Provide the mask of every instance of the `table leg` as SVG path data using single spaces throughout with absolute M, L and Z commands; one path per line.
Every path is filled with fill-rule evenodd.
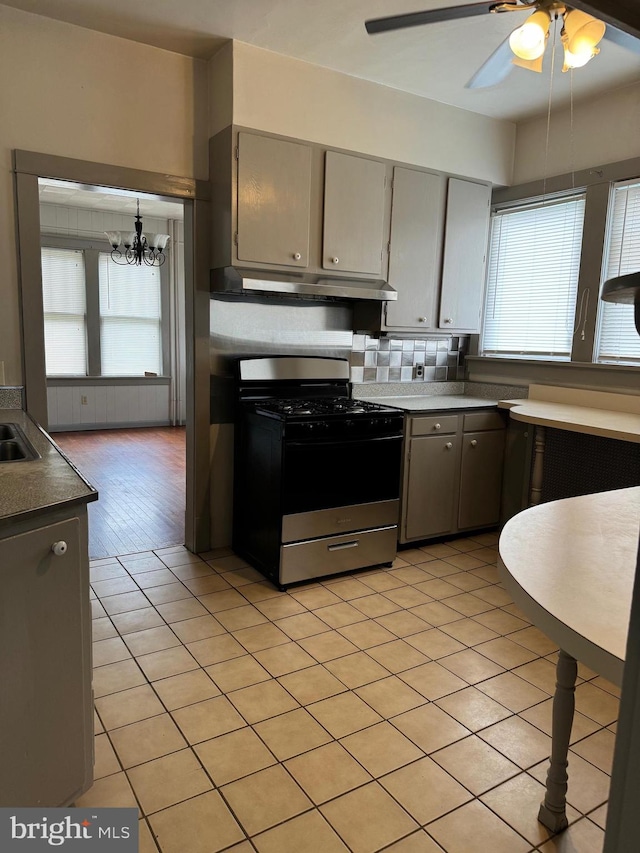
M 567 769 L 568 763 L 567 758 L 575 706 L 575 685 L 577 674 L 577 660 L 560 649 L 556 670 L 556 689 L 553 701 L 552 734 L 552 749 L 549 769 L 547 774 L 545 798 L 539 809 L 538 820 L 552 832 L 559 832 L 568 826 L 566 815 Z

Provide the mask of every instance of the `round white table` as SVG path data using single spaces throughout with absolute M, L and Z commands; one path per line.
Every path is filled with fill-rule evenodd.
M 617 685 L 621 685 L 638 548 L 640 524 L 640 486 L 545 503 L 525 510 L 508 521 L 501 534 L 499 544 L 499 566 L 504 584 L 515 602 L 534 624 L 559 645 L 556 690 L 553 703 L 552 748 L 545 800 L 541 805 L 538 819 L 554 833 L 566 827 L 567 756 L 574 711 L 574 695 L 578 660 Z

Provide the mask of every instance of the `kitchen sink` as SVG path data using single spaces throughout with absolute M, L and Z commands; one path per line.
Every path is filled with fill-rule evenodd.
M 19 426 L 13 423 L 2 423 L 0 426 L 0 463 L 8 462 L 31 461 L 40 457 L 39 455 L 28 440 Z

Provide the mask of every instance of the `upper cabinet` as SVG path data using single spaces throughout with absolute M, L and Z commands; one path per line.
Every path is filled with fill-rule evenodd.
M 238 133 L 237 198 L 237 256 L 239 261 L 251 263 L 259 262 L 281 266 L 308 268 L 311 208 L 311 149 L 303 144 L 247 133 Z
M 211 267 L 239 266 L 294 272 L 296 268 L 307 273 L 386 280 L 390 208 L 390 167 L 380 160 L 329 150 L 324 146 L 228 127 L 210 140 L 211 206 L 212 232 Z
M 325 158 L 324 206 L 322 268 L 333 271 L 365 274 L 378 278 L 385 274 L 384 266 L 386 165 L 378 161 L 327 150 Z
M 474 333 L 479 332 L 488 236 L 491 191 L 488 185 L 450 178 L 448 190 L 439 320 L 438 328 Z
M 440 272 L 446 178 L 443 176 L 399 167 L 393 170 L 393 186 L 389 264 L 389 284 L 399 292 L 397 300 L 386 303 L 385 322 L 388 327 L 410 330 L 421 330 L 433 328 L 437 321 L 437 300 Z

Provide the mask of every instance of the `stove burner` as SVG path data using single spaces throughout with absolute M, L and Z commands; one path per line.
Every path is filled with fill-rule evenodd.
M 376 404 L 348 398 L 318 398 L 309 400 L 301 399 L 276 399 L 262 401 L 256 404 L 256 410 L 279 415 L 283 417 L 299 417 L 321 415 L 360 414 L 379 411 L 381 407 Z

